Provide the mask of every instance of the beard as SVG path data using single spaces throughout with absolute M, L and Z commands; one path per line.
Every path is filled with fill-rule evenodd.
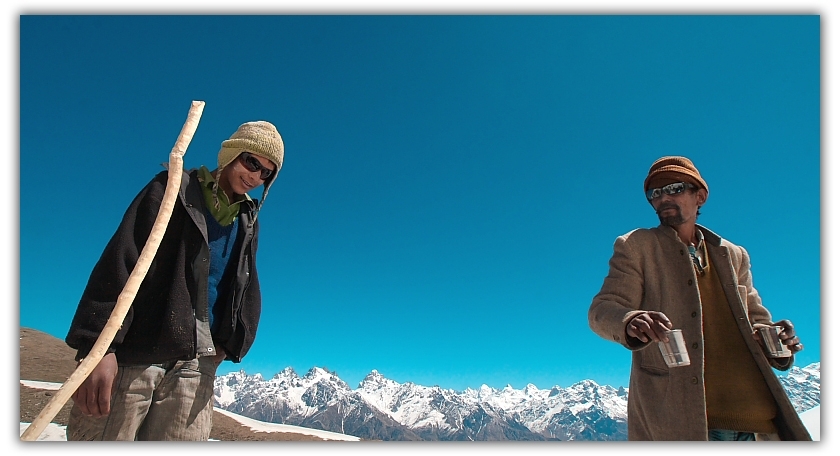
M 670 226 L 676 226 L 682 224 L 687 220 L 683 216 L 680 208 L 676 205 L 663 205 L 657 210 L 657 214 L 660 221 L 663 225 Z M 663 211 L 667 209 L 676 209 L 676 215 L 665 216 L 661 215 L 662 210 Z

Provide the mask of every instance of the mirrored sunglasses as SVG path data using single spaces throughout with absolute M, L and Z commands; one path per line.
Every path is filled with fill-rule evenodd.
M 645 192 L 648 201 L 658 198 L 663 195 L 672 195 L 679 194 L 683 192 L 687 189 L 693 189 L 696 187 L 694 185 L 684 182 L 677 182 L 664 186 L 660 188 L 654 188 L 650 189 Z
M 247 152 L 242 152 L 238 157 L 241 164 L 250 172 L 260 171 L 260 178 L 264 181 L 268 179 L 272 175 L 273 171 L 265 167 L 260 163 L 258 159 L 251 154 Z

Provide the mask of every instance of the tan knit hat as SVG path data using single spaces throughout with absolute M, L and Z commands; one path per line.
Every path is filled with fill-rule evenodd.
M 266 121 L 255 121 L 242 124 L 230 138 L 224 141 L 218 155 L 218 174 L 244 151 L 270 160 L 276 167 L 275 171 L 263 185 L 264 189 L 257 209 L 258 213 L 265 201 L 270 187 L 276 179 L 283 164 L 284 152 L 284 144 L 280 134 L 274 125 Z
M 708 192 L 709 190 L 706 183 L 695 166 L 688 158 L 679 156 L 666 156 L 655 161 L 650 168 L 649 172 L 644 182 L 644 192 L 651 188 L 658 188 L 676 182 L 687 182 L 704 189 Z

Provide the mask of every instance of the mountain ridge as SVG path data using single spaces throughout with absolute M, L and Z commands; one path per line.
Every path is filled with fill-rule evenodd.
M 467 388 L 463 391 L 419 385 L 411 382 L 400 383 L 386 377 L 374 368 L 354 390 L 336 374 L 320 367 L 312 367 L 302 378 L 289 366 L 268 380 L 257 374 L 250 376 L 241 371 L 216 377 L 215 401 L 218 407 L 264 421 L 320 428 L 329 431 L 346 433 L 368 439 L 391 440 L 627 440 L 626 405 L 628 389 L 624 387 L 601 386 L 592 380 L 582 380 L 566 388 L 557 385 L 543 390 L 530 383 L 518 390 L 510 386 L 498 389 L 483 385 L 477 389 Z M 803 368 L 794 367 L 778 376 L 799 413 L 820 405 L 820 363 L 814 363 Z

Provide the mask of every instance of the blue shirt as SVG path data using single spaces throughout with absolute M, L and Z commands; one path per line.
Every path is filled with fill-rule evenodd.
M 223 279 L 229 274 L 226 274 L 230 258 L 235 246 L 238 229 L 238 218 L 234 218 L 234 222 L 224 227 L 216 220 L 209 210 L 205 208 L 205 215 L 210 255 L 210 259 L 208 283 L 208 313 L 211 333 L 215 332 L 216 328 L 217 314 L 222 311 L 222 307 L 217 305 L 218 296 L 223 295 L 222 288 L 228 285 L 229 281 Z

